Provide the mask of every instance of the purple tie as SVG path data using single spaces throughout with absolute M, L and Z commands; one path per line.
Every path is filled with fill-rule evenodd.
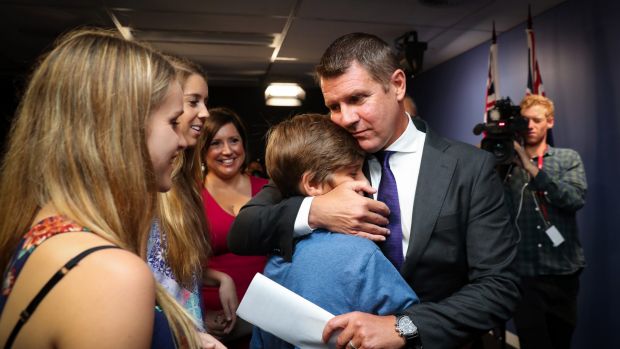
M 375 154 L 382 167 L 381 176 L 377 197 L 377 200 L 384 202 L 390 209 L 389 223 L 387 227 L 390 231 L 390 235 L 388 235 L 386 240 L 383 244 L 382 250 L 386 256 L 399 271 L 403 261 L 402 234 L 401 217 L 397 185 L 389 164 L 389 158 L 395 152 L 391 151 L 380 151 Z

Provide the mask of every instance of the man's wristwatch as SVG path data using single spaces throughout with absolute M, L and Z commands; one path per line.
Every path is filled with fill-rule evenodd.
M 419 334 L 417 326 L 413 322 L 407 315 L 396 315 L 396 321 L 395 328 L 397 333 L 406 340 L 406 348 L 422 349 L 422 345 Z

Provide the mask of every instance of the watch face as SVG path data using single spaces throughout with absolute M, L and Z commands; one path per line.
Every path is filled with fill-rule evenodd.
M 398 328 L 402 334 L 406 335 L 410 335 L 415 333 L 417 331 L 417 327 L 416 327 L 408 316 L 401 316 L 398 320 Z

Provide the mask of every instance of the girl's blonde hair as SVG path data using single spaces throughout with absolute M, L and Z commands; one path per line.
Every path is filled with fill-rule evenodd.
M 173 173 L 173 184 L 171 190 L 165 193 L 160 193 L 158 213 L 162 228 L 162 233 L 166 235 L 166 249 L 165 254 L 166 260 L 178 282 L 185 288 L 191 289 L 196 277 L 200 283 L 202 279 L 202 264 L 206 259 L 210 249 L 207 239 L 208 235 L 208 226 L 204 212 L 201 194 L 202 182 L 200 163 L 193 161 L 198 148 L 192 147 L 185 150 L 175 161 Z M 193 75 L 199 75 L 206 81 L 206 76 L 200 67 L 194 63 L 185 59 L 174 57 L 168 57 L 177 73 L 177 77 L 183 87 L 187 79 Z
M 157 185 L 146 142 L 146 122 L 150 114 L 163 100 L 171 83 L 175 81 L 175 72 L 167 60 L 160 54 L 138 43 L 127 41 L 112 32 L 99 29 L 80 29 L 62 36 L 51 51 L 41 59 L 31 78 L 17 111 L 10 133 L 8 145 L 1 169 L 0 196 L 0 265 L 4 270 L 20 238 L 29 228 L 39 209 L 49 203 L 60 213 L 88 228 L 94 233 L 127 250 L 137 254 L 145 243 L 156 205 Z M 178 343 L 194 348 L 198 347 L 193 321 L 184 311 L 159 285 L 156 291 L 157 303 L 164 309 Z

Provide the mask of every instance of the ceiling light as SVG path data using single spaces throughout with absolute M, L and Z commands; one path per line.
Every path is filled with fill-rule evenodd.
M 265 95 L 266 105 L 271 106 L 300 106 L 303 99 L 305 99 L 305 92 L 297 83 L 272 83 L 265 89 Z
M 275 61 L 296 61 L 299 59 L 295 57 L 277 57 L 276 56 Z

